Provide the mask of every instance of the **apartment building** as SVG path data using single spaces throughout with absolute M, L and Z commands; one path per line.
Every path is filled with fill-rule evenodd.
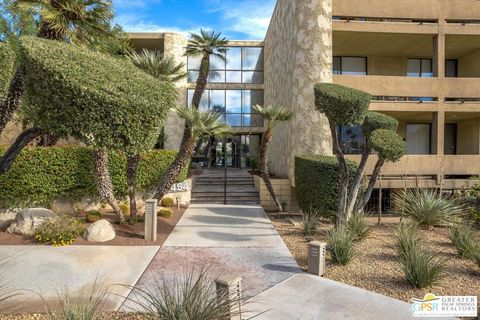
M 331 82 L 366 91 L 375 98 L 369 109 L 390 115 L 399 120 L 398 133 L 406 140 L 408 153 L 400 162 L 385 165 L 380 183 L 385 191 L 415 187 L 451 189 L 461 189 L 474 183 L 480 172 L 480 2 L 476 0 L 357 0 L 353 5 L 351 0 L 278 0 L 265 40 L 261 42 L 243 41 L 231 41 L 226 63 L 213 61 L 208 87 L 201 108 L 219 110 L 235 131 L 235 135 L 227 141 L 227 165 L 235 167 L 250 167 L 257 156 L 263 121 L 251 111 L 254 104 L 274 104 L 288 107 L 295 113 L 292 120 L 279 126 L 276 130 L 270 153 L 272 172 L 281 177 L 290 177 L 293 186 L 294 157 L 301 153 L 332 154 L 332 147 L 327 120 L 314 109 L 313 84 L 321 82 Z M 136 48 L 158 49 L 175 56 L 186 64 L 189 76 L 183 83 L 178 84 L 182 103 L 189 103 L 198 73 L 198 61 L 188 60 L 181 54 L 187 40 L 179 34 L 131 34 L 132 42 Z M 339 127 L 343 150 L 352 160 L 357 160 L 364 141 L 360 128 Z M 201 141 L 197 148 L 196 160 L 203 164 L 217 165 L 221 163 L 221 151 L 224 141 Z M 181 137 L 177 120 L 173 114 L 167 124 L 167 148 L 178 148 Z M 372 155 L 367 170 L 372 171 L 376 158 Z M 210 160 L 208 150 L 212 149 Z

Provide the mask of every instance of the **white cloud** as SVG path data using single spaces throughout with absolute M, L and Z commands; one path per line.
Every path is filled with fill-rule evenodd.
M 181 34 L 186 37 L 189 37 L 190 33 L 199 31 L 201 27 L 197 28 L 181 29 L 182 28 L 163 26 L 148 22 L 140 21 L 139 22 L 130 24 L 122 24 L 123 28 L 126 32 L 168 32 Z

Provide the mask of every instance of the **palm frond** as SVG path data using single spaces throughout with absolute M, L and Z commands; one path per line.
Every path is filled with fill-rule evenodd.
M 190 33 L 190 40 L 189 40 L 185 51 L 185 55 L 195 57 L 204 56 L 205 54 L 217 56 L 221 61 L 226 61 L 226 56 L 228 41 L 225 37 L 222 37 L 221 33 L 217 33 L 214 31 L 209 31 L 201 29 L 200 34 L 194 33 Z
M 145 72 L 156 78 L 160 79 L 161 81 L 174 82 L 178 81 L 186 77 L 185 64 L 183 63 L 177 63 L 172 56 L 164 56 L 162 52 L 143 49 L 140 53 L 132 52 L 129 57 L 133 64 Z
M 286 121 L 290 120 L 294 114 L 292 112 L 284 108 L 276 106 L 268 106 L 254 105 L 253 108 L 255 112 L 261 115 L 264 119 L 268 128 L 272 128 L 278 124 L 279 122 Z
M 176 107 L 175 110 L 180 118 L 184 119 L 189 126 L 191 130 L 192 137 L 197 138 L 197 139 L 204 136 L 211 136 L 222 137 L 231 134 L 231 127 L 225 124 L 222 118 L 222 115 L 214 111 L 209 111 L 203 112 L 190 107 Z

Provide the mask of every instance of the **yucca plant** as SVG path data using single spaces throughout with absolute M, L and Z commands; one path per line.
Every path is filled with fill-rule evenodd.
M 90 287 L 82 288 L 76 295 L 72 295 L 66 287 L 57 293 L 57 300 L 54 305 L 49 304 L 43 297 L 47 318 L 50 320 L 93 320 L 100 319 L 100 313 L 103 306 L 108 297 L 108 293 L 106 289 L 96 281 Z
M 397 208 L 403 208 L 403 214 L 407 216 L 420 225 L 431 228 L 435 225 L 451 225 L 459 220 L 457 219 L 464 213 L 464 207 L 460 200 L 452 196 L 447 196 L 436 190 L 421 189 L 408 191 L 404 194 L 396 194 L 393 198 L 393 202 Z
M 459 255 L 463 258 L 470 258 L 475 256 L 475 252 L 480 251 L 480 246 L 477 242 L 475 232 L 471 227 L 465 224 L 458 224 L 451 227 L 449 233 L 449 238 L 456 249 Z
M 226 291 L 217 291 L 214 279 L 208 274 L 208 267 L 197 271 L 190 271 L 186 273 L 182 277 L 176 278 L 169 282 L 166 280 L 155 280 L 152 284 L 151 289 L 145 289 L 137 287 L 132 287 L 132 298 L 128 299 L 141 308 L 144 318 L 151 320 L 187 320 L 191 319 L 200 320 L 223 320 L 241 316 L 241 306 L 242 298 L 238 295 L 232 296 Z M 235 305 L 240 306 L 237 308 L 231 308 Z
M 305 236 L 309 236 L 315 234 L 320 224 L 321 211 L 315 209 L 311 209 L 307 211 L 302 211 L 302 225 L 303 233 Z
M 395 245 L 395 250 L 400 258 L 402 258 L 406 255 L 413 250 L 413 248 L 417 247 L 419 240 L 417 233 L 417 228 L 414 224 L 410 223 L 401 223 L 395 230 L 395 234 L 397 238 L 397 241 Z
M 330 253 L 331 257 L 334 262 L 342 265 L 346 265 L 355 257 L 356 253 L 355 243 L 356 241 L 356 235 L 349 229 L 345 227 L 336 227 L 328 232 L 327 241 L 327 249 Z
M 369 234 L 371 230 L 371 229 L 366 220 L 366 217 L 364 213 L 359 211 L 351 216 L 349 220 L 347 222 L 347 227 L 350 231 L 354 233 L 357 241 L 360 241 L 366 238 Z

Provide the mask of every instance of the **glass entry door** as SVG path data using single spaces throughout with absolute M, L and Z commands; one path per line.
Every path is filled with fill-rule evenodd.
M 212 158 L 212 165 L 218 167 L 224 167 L 224 144 L 225 142 L 226 160 L 227 167 L 242 168 L 249 168 L 253 167 L 255 162 L 258 163 L 260 144 L 260 136 L 256 135 L 237 135 L 222 139 L 216 139 L 214 143 L 213 142 L 214 148 Z

